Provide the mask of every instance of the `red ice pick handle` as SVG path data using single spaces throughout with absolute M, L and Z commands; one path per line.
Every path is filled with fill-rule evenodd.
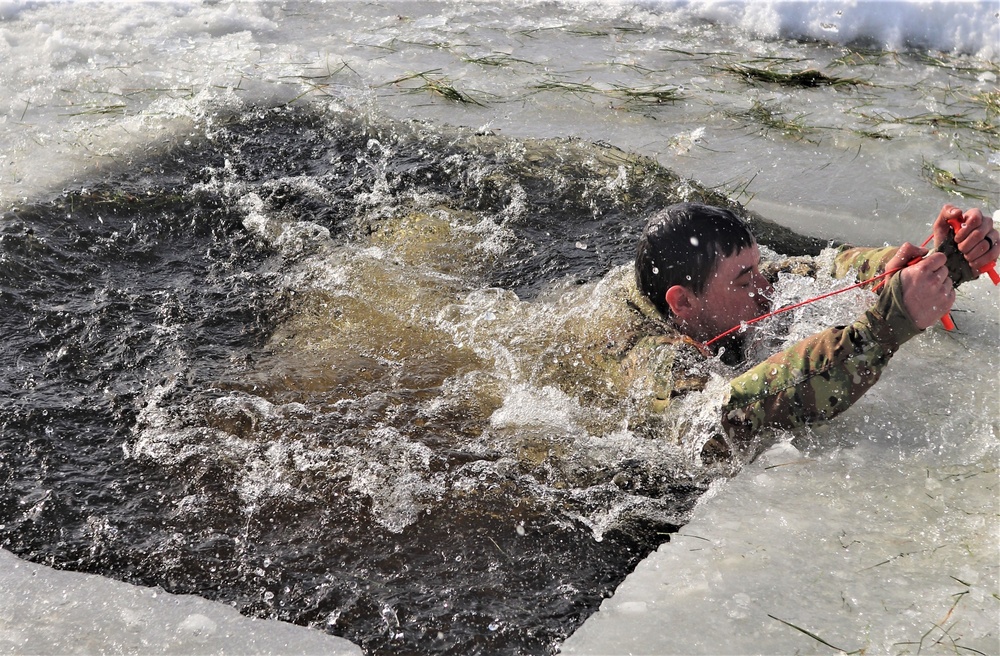
M 978 273 L 987 273 L 994 285 L 1000 285 L 1000 275 L 996 270 L 994 263 L 990 263 L 980 269 Z M 957 235 L 963 224 L 957 219 L 950 219 L 947 221 Z
M 979 273 L 987 273 L 994 285 L 1000 285 L 1000 275 L 996 270 L 994 263 L 990 263 L 980 269 Z M 955 325 L 949 313 L 941 317 L 941 322 L 945 330 L 950 331 L 954 330 Z M 948 222 L 952 229 L 957 234 L 962 227 L 962 223 L 956 219 L 949 219 Z

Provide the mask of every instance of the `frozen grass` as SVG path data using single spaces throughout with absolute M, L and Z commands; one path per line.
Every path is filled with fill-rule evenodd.
M 677 87 L 665 85 L 633 86 L 615 84 L 600 86 L 584 82 L 577 82 L 557 80 L 548 80 L 531 85 L 530 89 L 536 92 L 563 92 L 578 95 L 590 95 L 603 97 L 623 102 L 627 105 L 631 104 L 643 106 L 658 105 L 682 100 L 684 96 Z
M 879 128 L 886 125 L 905 125 L 926 128 L 936 133 L 947 134 L 962 134 L 961 142 L 965 144 L 964 149 L 978 149 L 978 153 L 972 153 L 972 157 L 977 158 L 982 157 L 982 149 L 995 150 L 1000 149 L 1000 126 L 995 119 L 1000 99 L 1000 92 L 987 92 L 969 99 L 965 106 L 954 112 L 948 113 L 931 111 L 909 115 L 894 115 L 879 109 L 857 109 L 854 113 L 863 121 L 874 126 L 870 134 L 882 134 Z M 926 166 L 923 175 L 927 173 Z
M 920 125 L 949 130 L 962 129 L 981 133 L 988 136 L 1000 137 L 1000 125 L 972 116 L 967 113 L 949 114 L 928 112 L 910 116 L 894 118 L 894 122 L 913 125 Z
M 984 108 L 988 115 L 995 117 L 1000 115 L 1000 90 L 980 92 L 971 96 L 970 100 L 974 103 Z
M 615 26 L 607 29 L 575 28 L 566 28 L 565 32 L 572 35 L 588 37 L 608 37 L 616 34 L 631 33 L 642 33 L 646 30 L 642 28 L 633 26 Z
M 745 177 L 735 178 L 724 182 L 711 188 L 726 197 L 737 201 L 745 205 L 752 201 L 756 194 L 749 190 L 750 186 L 756 178 L 759 172 L 755 172 L 750 178 Z
M 937 166 L 925 160 L 922 165 L 921 173 L 923 178 L 931 184 L 941 190 L 951 194 L 988 203 L 992 201 L 986 190 L 975 188 L 957 174 Z
M 748 119 L 753 123 L 761 126 L 761 133 L 766 136 L 773 130 L 778 131 L 784 135 L 796 139 L 803 139 L 811 131 L 804 121 L 804 115 L 800 114 L 790 118 L 775 104 L 771 104 L 754 99 L 750 108 L 744 111 L 735 113 L 734 116 L 741 119 Z
M 916 648 L 915 652 L 906 651 L 901 653 L 910 653 L 921 654 L 926 652 L 935 653 L 940 653 L 939 649 L 945 649 L 948 653 L 961 654 L 978 654 L 982 656 L 987 656 L 983 651 L 960 644 L 961 638 L 952 637 L 951 632 L 960 622 L 949 622 L 955 610 L 969 592 L 969 589 L 953 594 L 954 600 L 941 620 L 931 623 L 931 627 L 920 636 L 919 640 L 895 642 L 894 647 Z M 839 653 L 850 655 L 866 653 L 866 648 L 861 648 L 850 651 L 832 644 L 816 633 L 768 613 L 768 617 L 808 636 L 817 642 Z M 952 578 L 962 585 L 969 586 L 967 582 Z
M 398 78 L 388 83 L 390 85 L 399 85 L 405 82 L 417 80 L 423 82 L 419 86 L 405 88 L 408 93 L 430 93 L 460 104 L 486 106 L 471 96 L 458 90 L 445 76 L 438 73 L 436 69 L 429 71 L 411 74 Z
M 978 77 L 985 73 L 1000 75 L 1000 64 L 986 61 L 968 60 L 929 53 L 914 52 L 908 55 L 923 65 L 932 66 L 943 68 L 955 73 Z
M 717 60 L 722 58 L 737 57 L 736 53 L 725 51 L 691 51 L 668 47 L 661 47 L 659 51 L 680 55 L 691 60 L 698 61 Z
M 900 62 L 898 53 L 893 51 L 866 49 L 850 49 L 845 51 L 843 55 L 834 59 L 830 63 L 831 67 L 843 66 L 848 67 L 871 66 L 883 65 L 887 59 L 896 64 Z
M 857 135 L 867 139 L 878 140 L 890 140 L 894 137 L 883 132 L 871 130 L 855 129 L 851 131 Z
M 465 57 L 462 61 L 475 64 L 482 66 L 503 67 L 509 67 L 515 64 L 523 64 L 535 66 L 535 63 L 527 60 L 514 57 L 510 55 L 499 53 L 494 53 L 489 55 L 477 57 Z
M 795 71 L 780 71 L 770 67 L 756 67 L 745 64 L 730 64 L 718 68 L 722 70 L 737 76 L 749 83 L 767 83 L 786 87 L 805 88 L 850 86 L 854 87 L 871 84 L 867 81 L 857 78 L 831 76 L 814 69 L 806 69 Z
M 97 104 L 87 105 L 81 105 L 78 110 L 65 113 L 64 116 L 74 117 L 83 116 L 106 115 L 123 115 L 127 109 L 127 105 L 123 103 L 117 104 L 109 104 L 101 105 Z
M 962 639 L 954 637 L 951 632 L 961 622 L 951 620 L 956 609 L 971 591 L 971 584 L 953 576 L 951 578 L 959 584 L 968 588 L 953 595 L 954 599 L 942 619 L 931 623 L 931 627 L 921 635 L 919 641 L 906 641 L 896 643 L 892 646 L 916 647 L 916 655 L 933 648 L 944 649 L 949 653 L 962 654 L 978 654 L 982 656 L 988 656 L 984 652 L 958 643 Z M 930 653 L 941 653 L 935 650 Z M 992 596 L 997 597 L 996 592 Z
M 828 642 L 816 634 L 810 631 L 785 620 L 770 614 L 767 616 L 777 621 L 808 636 L 823 645 L 840 653 L 849 654 L 860 654 L 865 651 L 861 649 L 851 651 L 847 651 Z

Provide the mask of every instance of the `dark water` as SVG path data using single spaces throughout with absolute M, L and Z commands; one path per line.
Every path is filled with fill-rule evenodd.
M 111 173 L 6 211 L 0 222 L 0 323 L 4 337 L 0 355 L 0 545 L 29 560 L 229 602 L 246 614 L 310 625 L 347 637 L 371 653 L 546 654 L 584 620 L 642 558 L 674 532 L 709 481 L 695 476 L 677 477 L 648 463 L 589 462 L 572 470 L 471 446 L 486 430 L 486 417 L 474 408 L 455 407 L 429 420 L 418 410 L 463 363 L 441 370 L 419 364 L 392 367 L 377 357 L 339 359 L 337 374 L 316 383 L 307 369 L 275 377 L 269 340 L 297 308 L 287 274 L 315 253 L 364 243 L 418 196 L 502 228 L 513 237 L 469 266 L 456 265 L 449 283 L 459 293 L 499 286 L 530 300 L 555 281 L 592 282 L 631 258 L 643 218 L 650 210 L 683 197 L 725 202 L 643 159 L 600 145 L 566 141 L 524 143 L 421 125 L 374 124 L 352 115 L 263 108 L 220 120 L 224 125 L 201 141 L 135 156 Z M 247 211 L 235 199 L 254 193 L 275 223 L 301 221 L 330 237 L 283 249 L 247 226 Z M 652 500 L 660 512 L 624 513 L 598 540 L 580 513 L 612 501 L 612 478 L 631 467 L 630 494 Z M 378 497 L 357 484 L 361 472 L 377 471 L 386 494 L 416 475 L 424 486 L 404 522 L 379 521 Z M 818 246 L 759 223 L 763 243 L 776 240 L 789 252 Z M 270 462 L 271 492 L 247 491 L 246 474 Z M 150 432 L 163 438 L 152 446 L 141 447 Z M 624 169 L 626 184 L 610 184 Z

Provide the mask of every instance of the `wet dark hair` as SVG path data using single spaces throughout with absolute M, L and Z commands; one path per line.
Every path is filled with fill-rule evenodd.
M 671 317 L 671 312 L 665 297 L 667 289 L 675 285 L 681 285 L 701 295 L 720 258 L 730 256 L 756 243 L 745 221 L 727 209 L 696 203 L 679 203 L 661 210 L 649 219 L 638 244 L 635 266 L 636 283 L 640 292 L 649 299 L 664 317 Z

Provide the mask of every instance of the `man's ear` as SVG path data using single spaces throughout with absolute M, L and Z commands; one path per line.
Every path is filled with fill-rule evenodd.
M 699 305 L 698 300 L 691 290 L 681 285 L 674 285 L 667 290 L 665 294 L 665 299 L 673 314 L 679 321 L 689 323 L 691 322 L 697 312 Z

